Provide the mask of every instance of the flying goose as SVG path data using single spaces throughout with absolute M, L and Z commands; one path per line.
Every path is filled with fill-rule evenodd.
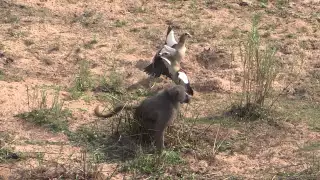
M 164 47 L 160 50 L 157 53 L 154 57 L 151 64 L 144 68 L 144 72 L 154 77 L 160 77 L 161 74 L 165 75 L 164 72 L 166 72 L 168 68 L 162 63 L 163 58 L 165 58 L 162 56 L 166 56 L 165 59 L 169 61 L 172 69 L 177 72 L 181 69 L 180 67 L 180 63 L 176 61 L 175 60 L 177 52 L 175 49 L 170 47 L 166 45 L 164 45 Z
M 169 78 L 173 80 L 175 83 L 176 84 L 183 85 L 186 89 L 187 94 L 193 96 L 193 90 L 190 85 L 190 83 L 187 76 L 185 72 L 184 72 L 179 68 L 180 69 L 173 68 L 176 66 L 173 66 L 171 61 L 169 60 L 172 56 L 173 55 L 169 52 L 164 50 L 164 51 L 159 52 L 155 59 L 154 60 L 153 64 L 151 64 L 145 68 L 145 71 L 146 73 L 155 77 L 159 77 L 160 75 L 164 75 Z M 156 70 L 151 72 L 153 73 L 149 73 L 150 71 L 150 69 L 154 69 L 152 65 L 159 67 L 155 69 Z
M 171 65 L 175 71 L 179 71 L 180 70 L 180 66 L 181 58 L 182 60 L 185 56 L 186 49 L 185 44 L 187 37 L 191 37 L 192 36 L 188 33 L 184 33 L 184 34 L 180 36 L 178 44 L 175 38 L 174 33 L 172 26 L 169 26 L 167 30 L 166 41 L 162 49 L 158 50 L 157 52 L 153 58 L 152 63 L 144 69 L 146 73 L 156 77 L 160 76 L 162 71 L 165 71 L 162 69 L 167 67 L 163 66 L 162 66 L 154 62 L 159 62 L 160 57 L 159 53 L 166 51 L 171 55 L 167 58 L 171 63 Z

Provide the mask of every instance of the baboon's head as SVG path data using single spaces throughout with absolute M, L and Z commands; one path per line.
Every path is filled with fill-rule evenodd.
M 174 86 L 168 89 L 167 91 L 169 95 L 173 101 L 173 102 L 188 103 L 190 102 L 190 98 L 188 94 L 187 95 L 186 91 L 185 87 L 184 87 L 180 85 L 175 85 L 177 86 Z

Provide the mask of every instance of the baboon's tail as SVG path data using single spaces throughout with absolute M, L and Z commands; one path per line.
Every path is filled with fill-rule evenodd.
M 113 111 L 107 114 L 104 113 L 102 109 L 102 111 L 100 110 L 100 106 L 97 106 L 94 110 L 96 116 L 101 117 L 107 118 L 111 117 L 115 115 L 121 111 L 125 109 L 127 110 L 136 109 L 137 107 L 137 105 L 121 105 L 117 106 L 114 110 L 113 108 Z

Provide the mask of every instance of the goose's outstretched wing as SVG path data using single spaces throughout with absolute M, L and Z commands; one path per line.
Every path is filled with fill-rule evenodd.
M 177 45 L 177 42 L 174 35 L 173 27 L 170 25 L 168 27 L 166 39 L 166 43 L 165 44 L 171 47 L 173 47 L 176 43 Z
M 177 51 L 177 50 L 167 45 L 164 45 L 162 49 L 158 51 L 158 53 L 156 54 L 162 55 L 164 57 L 174 57 L 176 55 Z
M 155 77 L 159 77 L 162 75 L 164 75 L 172 79 L 175 74 L 170 61 L 164 54 L 167 54 L 167 52 L 163 53 L 159 52 L 154 58 L 154 62 L 147 66 L 144 70 L 147 74 Z

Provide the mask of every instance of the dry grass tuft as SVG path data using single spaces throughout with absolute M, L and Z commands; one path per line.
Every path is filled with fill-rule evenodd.
M 243 67 L 242 97 L 238 105 L 231 110 L 232 114 L 236 115 L 242 118 L 256 119 L 261 118 L 267 107 L 264 101 L 271 96 L 273 85 L 278 73 L 278 61 L 275 55 L 276 51 L 274 47 L 267 45 L 263 51 L 261 47 L 260 36 L 258 30 L 258 26 L 260 19 L 260 15 L 254 15 L 252 22 L 252 27 L 251 31 L 246 39 L 240 43 L 240 56 Z

